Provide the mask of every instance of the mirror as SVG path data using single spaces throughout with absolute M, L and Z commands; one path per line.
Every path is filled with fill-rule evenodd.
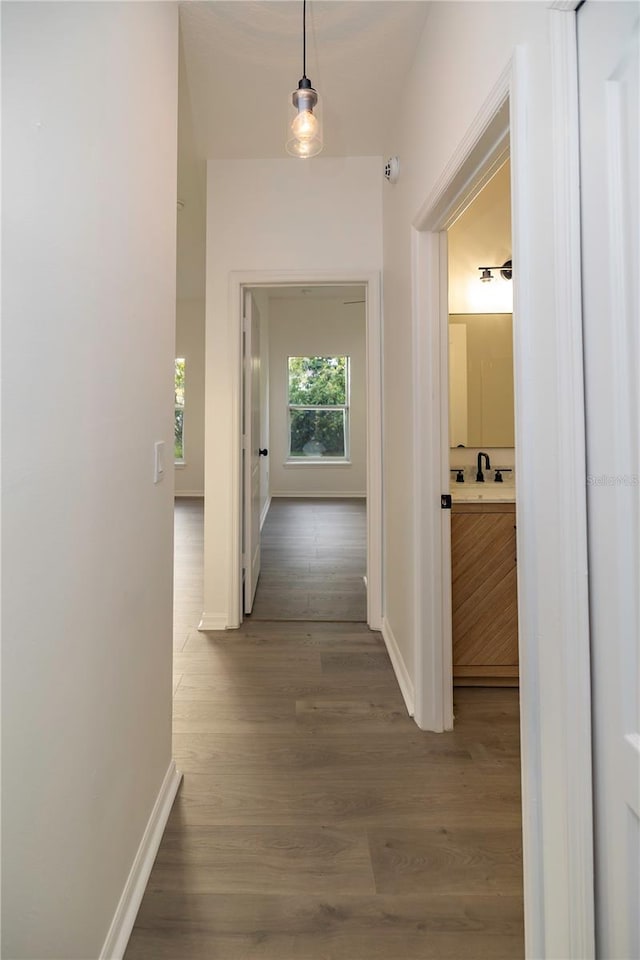
M 514 447 L 514 392 L 512 314 L 449 314 L 449 434 L 451 447 Z

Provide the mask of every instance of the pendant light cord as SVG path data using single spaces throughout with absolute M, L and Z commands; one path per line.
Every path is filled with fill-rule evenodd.
M 303 78 L 306 78 L 306 0 L 303 0 Z

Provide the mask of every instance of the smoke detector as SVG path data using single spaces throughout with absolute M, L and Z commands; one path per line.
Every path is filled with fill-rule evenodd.
M 400 165 L 398 156 L 390 157 L 385 164 L 384 171 L 384 175 L 388 182 L 393 184 L 397 182 L 399 175 L 399 169 Z

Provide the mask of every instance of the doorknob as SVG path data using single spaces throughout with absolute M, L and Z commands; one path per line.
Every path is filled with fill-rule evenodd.
M 268 454 L 268 450 L 267 448 L 261 449 L 263 448 L 259 448 L 259 452 L 258 450 L 260 456 L 265 456 L 265 458 Z

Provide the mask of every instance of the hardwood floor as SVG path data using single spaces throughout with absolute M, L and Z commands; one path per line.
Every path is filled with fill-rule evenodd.
M 261 571 L 251 616 L 252 620 L 275 620 L 349 621 L 366 622 L 366 592 L 364 581 L 366 570 L 366 500 L 357 498 L 339 499 L 273 498 L 261 536 Z
M 173 626 L 174 654 L 181 652 L 189 635 L 195 631 L 202 615 L 203 605 L 204 502 L 202 498 L 178 498 L 175 503 L 174 520 L 174 621 Z
M 126 953 L 126 960 L 419 960 L 515 960 L 524 956 L 523 939 L 517 690 L 462 688 L 455 691 L 456 730 L 442 735 L 420 732 L 406 713 L 381 637 L 358 623 L 246 622 L 240 632 L 199 634 L 193 614 L 198 577 L 198 504 L 177 504 L 176 675 L 174 756 L 185 774 Z

